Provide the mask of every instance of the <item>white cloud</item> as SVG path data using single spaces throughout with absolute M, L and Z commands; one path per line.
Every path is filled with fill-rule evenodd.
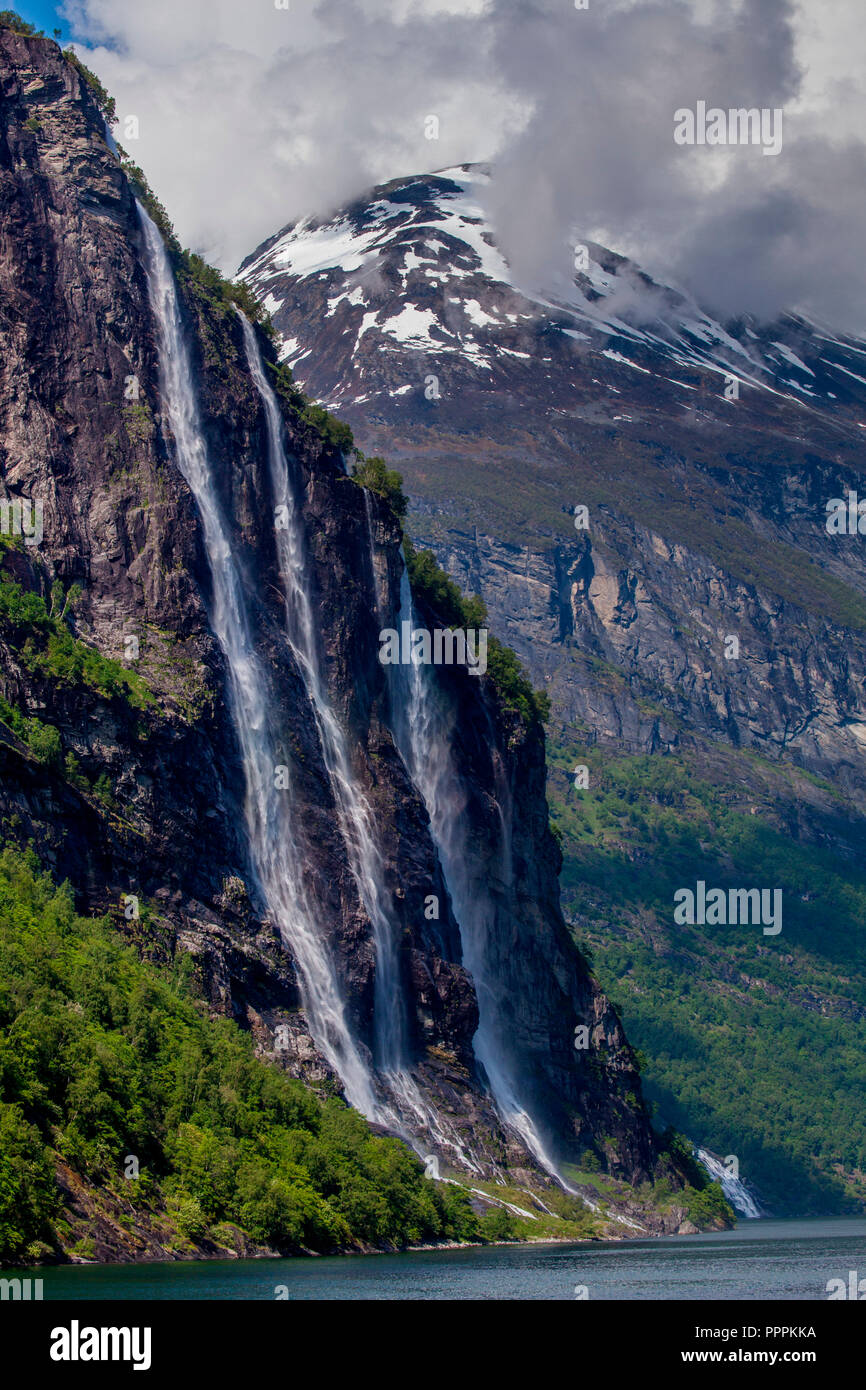
M 89 63 L 115 95 L 119 114 L 139 116 L 140 140 L 126 143 L 174 218 L 181 239 L 232 271 L 243 256 L 290 219 L 330 211 L 377 181 L 469 160 L 496 160 L 489 206 L 506 248 L 528 279 L 569 273 L 572 231 L 600 238 L 730 310 L 753 306 L 768 313 L 794 298 L 866 328 L 866 291 L 859 265 L 864 229 L 862 201 L 864 37 L 859 0 L 652 0 L 594 0 L 581 12 L 567 0 L 291 0 L 288 12 L 260 0 L 66 0 Z M 785 147 L 778 159 L 761 159 L 759 151 L 684 150 L 672 141 L 673 111 L 701 99 L 721 105 L 785 107 Z M 423 136 L 426 116 L 439 117 L 439 141 Z

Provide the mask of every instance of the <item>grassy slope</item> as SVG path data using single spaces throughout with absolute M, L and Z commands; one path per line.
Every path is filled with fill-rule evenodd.
M 648 1057 L 643 1081 L 665 1120 L 724 1156 L 736 1152 L 743 1175 L 756 1181 L 773 1210 L 845 1210 L 866 1202 L 866 1115 L 861 1104 L 866 1075 L 866 1021 L 856 1018 L 857 1007 L 866 1008 L 866 875 L 856 851 L 866 846 L 866 825 L 853 823 L 842 804 L 834 826 L 832 791 L 795 772 L 764 764 L 752 754 L 693 749 L 687 756 L 626 757 L 562 742 L 550 746 L 550 796 L 564 849 L 563 896 L 582 948 L 590 947 L 602 984 L 620 1004 L 629 1037 Z M 673 894 L 702 877 L 709 886 L 783 888 L 783 928 L 779 937 L 764 937 L 759 927 L 690 927 L 673 924 Z M 795 838 L 792 829 L 808 805 L 822 802 L 823 843 Z M 590 789 L 578 791 L 569 774 L 579 762 L 590 767 Z

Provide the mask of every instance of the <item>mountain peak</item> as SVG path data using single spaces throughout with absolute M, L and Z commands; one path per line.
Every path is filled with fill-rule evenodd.
M 238 273 L 264 300 L 283 339 L 282 355 L 305 386 L 335 405 L 364 404 L 380 394 L 408 393 L 405 367 L 484 389 L 483 382 L 549 395 L 552 408 L 565 408 L 580 378 L 610 379 L 617 394 L 646 396 L 646 377 L 651 378 L 656 404 L 676 414 L 693 410 L 696 389 L 722 397 L 728 381 L 805 406 L 832 404 L 836 413 L 850 408 L 857 424 L 866 414 L 863 345 L 791 313 L 770 326 L 748 317 L 722 324 L 681 290 L 657 282 L 631 260 L 589 240 L 576 248 L 574 277 L 544 290 L 519 284 L 484 210 L 483 188 L 491 176 L 488 166 L 467 164 L 389 181 L 324 220 L 306 218 L 286 226 L 245 260 Z M 396 352 L 403 360 L 398 383 L 389 367 Z M 538 382 L 538 363 L 545 363 L 544 382 Z

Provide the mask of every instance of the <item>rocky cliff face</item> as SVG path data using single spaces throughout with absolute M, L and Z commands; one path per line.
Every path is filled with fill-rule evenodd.
M 350 421 L 361 446 L 401 470 L 410 500 L 409 528 L 467 592 L 483 595 L 494 625 L 552 697 L 550 797 L 564 833 L 566 899 L 582 941 L 592 941 L 610 987 L 627 994 L 626 1020 L 644 1048 L 662 1058 L 651 1070 L 654 1098 L 694 1138 L 748 1157 L 778 1206 L 803 1196 L 815 1176 L 814 1102 L 782 1133 L 769 1108 L 742 1102 L 769 1072 L 778 1031 L 801 1028 L 824 1089 L 861 1084 L 815 1018 L 857 1017 L 866 1001 L 866 966 L 849 887 L 860 882 L 866 761 L 863 632 L 866 625 L 866 569 L 862 535 L 828 527 L 828 502 L 862 493 L 866 346 L 792 313 L 770 326 L 749 318 L 723 325 L 619 256 L 591 242 L 576 248 L 574 282 L 542 293 L 516 286 L 483 213 L 485 170 L 465 167 L 391 183 L 326 219 L 288 226 L 251 254 L 239 274 L 266 299 L 296 378 Z M 699 877 L 744 886 L 764 874 L 783 887 L 789 920 L 785 959 L 760 944 L 675 929 L 670 906 L 674 889 Z M 833 1131 L 817 1167 L 855 1182 L 861 1139 L 828 1115 L 824 1132 Z M 706 1100 L 731 1060 L 713 1042 L 720 1002 L 747 1072 L 723 1099 Z M 764 1002 L 786 996 L 786 1018 L 763 1018 Z M 684 1007 L 667 1029 L 659 1020 L 679 999 Z M 590 784 L 575 785 L 576 770 L 589 764 Z M 739 818 L 736 833 L 721 830 L 723 817 Z
M 5 122 L 0 149 L 0 457 L 4 496 L 42 503 L 44 533 L 38 546 L 10 535 L 3 552 L 5 577 L 46 603 L 37 620 L 7 613 L 0 650 L 2 813 L 5 834 L 34 842 L 45 865 L 72 882 L 82 909 L 113 913 L 118 927 L 159 961 L 184 948 L 193 954 L 211 1005 L 252 1029 L 263 1051 L 317 1085 L 339 1085 L 308 1035 L 294 962 L 262 906 L 243 829 L 244 776 L 227 700 L 225 664 L 208 619 L 212 585 L 195 502 L 176 464 L 159 387 L 156 332 L 148 300 L 135 198 L 87 85 L 53 43 L 0 31 L 0 75 Z M 312 426 L 287 410 L 285 424 L 292 465 L 302 480 L 304 524 L 312 560 L 311 599 L 331 702 L 349 737 L 354 776 L 371 806 L 394 920 L 415 1074 L 437 1111 L 448 1118 L 481 1164 L 533 1165 L 494 1111 L 472 1053 L 478 1006 L 423 803 L 394 745 L 392 695 L 377 655 L 380 624 L 398 615 L 400 529 L 389 507 L 346 476 L 341 458 Z M 571 945 L 558 905 L 558 852 L 548 828 L 542 731 L 513 725 L 489 683 L 454 674 L 450 695 L 460 710 L 457 750 L 475 841 L 494 864 L 509 840 L 511 872 L 494 890 L 509 1016 L 548 1130 L 564 1158 L 595 1150 L 613 1172 L 635 1182 L 649 1174 L 657 1155 L 632 1058 L 617 1017 Z M 255 625 L 255 641 L 269 675 L 321 932 L 330 946 L 360 1044 L 370 1047 L 375 965 L 371 925 L 352 873 L 302 676 L 286 642 L 266 454 L 266 419 L 246 363 L 241 323 L 233 308 L 182 273 L 181 294 L 208 447 Z M 577 1024 L 588 1024 L 596 1048 L 589 1057 L 574 1051 Z M 431 893 L 443 904 L 438 921 L 428 921 L 423 905 Z M 281 1023 L 291 1044 L 276 1047 Z

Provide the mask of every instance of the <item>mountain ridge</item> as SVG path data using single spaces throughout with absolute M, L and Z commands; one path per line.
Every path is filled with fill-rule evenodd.
M 565 852 L 564 897 L 581 945 L 588 945 L 649 1062 L 650 1094 L 665 1116 L 716 1153 L 739 1153 L 773 1210 L 838 1209 L 863 1201 L 866 1137 L 855 1117 L 866 985 L 863 954 L 862 794 L 866 781 L 863 634 L 866 570 L 856 537 L 828 527 L 835 500 L 862 494 L 866 344 L 792 314 L 768 326 L 746 317 L 725 326 L 610 251 L 587 244 L 588 266 L 543 302 L 516 289 L 471 187 L 485 172 L 464 167 L 386 184 L 327 219 L 288 225 L 245 260 L 239 275 L 268 302 L 285 360 L 301 383 L 346 418 L 364 451 L 383 455 L 403 474 L 412 542 L 429 547 L 460 588 L 483 597 L 492 621 L 552 700 L 548 792 Z M 686 939 L 672 921 L 673 892 L 700 878 L 736 887 L 760 882 L 766 865 L 784 888 L 789 940 L 777 961 L 742 933 L 726 942 L 695 932 Z M 839 1109 L 816 1097 L 794 1038 L 803 1038 L 828 1094 L 841 1085 Z M 777 1123 L 772 1096 L 789 1093 L 793 1068 L 797 1123 Z M 784 1036 L 785 1078 L 772 1061 L 773 1029 Z M 849 1019 L 843 1045 L 819 1019 Z M 744 1040 L 735 1057 L 725 1036 Z

